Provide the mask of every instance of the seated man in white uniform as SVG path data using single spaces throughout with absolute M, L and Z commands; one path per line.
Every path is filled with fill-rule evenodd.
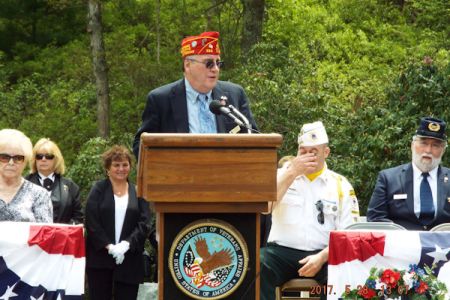
M 273 203 L 270 209 L 272 214 L 272 224 L 267 246 L 261 249 L 260 257 L 261 265 L 261 300 L 275 300 L 275 288 L 291 279 L 301 277 L 312 277 L 322 284 L 326 285 L 329 235 L 331 230 L 343 229 L 347 226 L 359 220 L 359 209 L 354 190 L 346 178 L 328 169 L 325 161 L 330 153 L 327 133 L 321 121 L 303 125 L 298 138 L 298 153 L 287 168 L 278 169 L 277 184 L 277 202 Z M 326 295 L 320 296 L 325 299 Z

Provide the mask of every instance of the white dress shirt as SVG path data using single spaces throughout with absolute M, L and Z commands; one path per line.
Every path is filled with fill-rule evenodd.
M 46 178 L 48 178 L 52 180 L 52 182 L 55 182 L 55 173 L 53 172 L 47 176 L 44 175 L 39 172 L 38 171 L 38 175 L 39 181 L 42 187 L 43 185 L 43 183 Z
M 114 195 L 115 205 L 115 236 L 116 244 L 120 242 L 121 231 L 122 231 L 123 226 L 126 212 L 128 204 L 129 196 L 127 193 L 126 195 L 120 196 Z

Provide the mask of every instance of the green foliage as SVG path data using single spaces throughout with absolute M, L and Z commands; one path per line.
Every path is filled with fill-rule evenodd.
M 394 109 L 398 109 L 408 115 L 416 115 L 420 113 L 431 114 L 442 117 L 449 114 L 450 110 L 448 101 L 450 98 L 449 92 L 450 86 L 450 64 L 446 66 L 444 70 L 440 71 L 436 65 L 434 65 L 430 57 L 426 57 L 421 64 L 414 63 L 409 65 L 400 77 L 397 83 L 397 88 L 392 91 L 389 96 L 390 103 L 390 107 Z
M 411 161 L 410 152 L 410 143 L 421 117 L 432 116 L 446 120 L 450 120 L 450 109 L 448 105 L 450 97 L 449 72 L 449 65 L 439 68 L 434 64 L 420 62 L 409 64 L 393 83 L 395 84 L 388 90 L 388 101 L 387 105 L 377 107 L 367 106 L 352 113 L 343 118 L 340 126 L 334 128 L 335 132 L 339 138 L 332 140 L 333 151 L 338 154 L 330 157 L 334 167 L 338 171 L 351 176 L 351 181 L 355 188 L 362 207 L 361 211 L 365 212 L 379 171 L 383 169 Z M 443 156 L 443 165 L 450 165 L 450 158 L 448 154 Z
M 91 138 L 83 145 L 77 154 L 74 162 L 71 166 L 66 176 L 70 178 L 80 186 L 82 203 L 85 203 L 88 193 L 94 182 L 106 178 L 106 173 L 103 167 L 102 162 L 101 155 L 112 146 L 115 144 L 122 145 L 128 148 L 131 154 L 131 144 L 132 138 L 130 134 L 124 134 L 123 136 L 113 137 L 107 140 L 100 137 Z M 136 173 L 135 168 L 133 168 L 130 174 L 129 178 L 131 182 L 135 183 Z
M 22 60 L 33 59 L 40 48 L 51 44 L 61 46 L 83 34 L 85 27 L 85 11 L 84 1 L 78 0 L 69 1 L 65 0 L 52 0 L 50 1 L 38 0 L 31 1 L 27 0 L 1 0 L 0 4 L 2 8 L 0 12 L 0 50 L 4 51 L 11 58 L 16 57 Z
M 88 140 L 86 143 L 80 150 L 74 163 L 72 164 L 67 176 L 79 185 L 81 189 L 81 198 L 83 203 L 85 203 L 88 193 L 94 182 L 104 178 L 106 175 L 101 162 L 101 154 L 105 152 L 108 148 L 112 146 L 110 142 L 98 137 Z
M 242 6 L 240 0 L 222 1 L 161 1 L 159 21 L 160 49 L 157 61 L 157 0 L 110 0 L 102 2 L 104 35 L 109 74 L 111 109 L 111 139 L 106 141 L 96 139 L 96 94 L 88 36 L 86 32 L 86 3 L 82 1 L 57 0 L 31 1 L 0 0 L 0 120 L 0 128 L 19 128 L 36 141 L 42 137 L 49 137 L 61 147 L 68 166 L 69 174 L 87 195 L 93 181 L 104 176 L 98 157 L 105 148 L 114 143 L 129 145 L 139 124 L 148 91 L 182 76 L 179 49 L 181 38 L 207 30 L 218 30 L 221 34 L 222 58 L 227 62 L 221 78 L 243 85 L 250 99 L 252 109 L 262 132 L 276 132 L 284 135 L 284 143 L 279 155 L 296 154 L 296 138 L 302 124 L 320 119 L 325 123 L 330 137 L 332 152 L 328 162 L 330 167 L 346 176 L 355 187 L 364 214 L 379 170 L 410 161 L 409 143 L 419 118 L 425 115 L 438 116 L 450 122 L 449 102 L 450 46 L 448 1 L 434 0 L 386 1 L 381 0 L 267 0 L 263 41 L 247 53 L 240 53 Z M 421 62 L 425 56 L 432 58 L 433 62 Z M 239 64 L 241 55 L 245 57 L 245 64 Z M 449 163 L 448 154 L 444 158 L 444 165 Z

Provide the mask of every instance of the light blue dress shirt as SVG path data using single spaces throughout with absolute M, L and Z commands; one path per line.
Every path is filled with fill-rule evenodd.
M 185 78 L 186 93 L 187 105 L 188 116 L 189 130 L 190 133 L 201 133 L 199 117 L 199 112 L 200 106 L 198 98 L 199 93 L 190 85 L 189 81 Z M 210 91 L 206 94 L 208 97 L 208 107 L 212 100 L 212 91 Z M 213 124 L 217 133 L 216 123 Z M 212 113 L 214 119 L 215 121 L 215 117 L 213 113 Z

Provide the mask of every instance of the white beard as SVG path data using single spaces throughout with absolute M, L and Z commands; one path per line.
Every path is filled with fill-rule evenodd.
M 413 163 L 417 166 L 420 171 L 425 172 L 429 172 L 435 168 L 441 163 L 442 155 L 441 156 L 437 158 L 430 154 L 423 154 L 421 155 L 416 153 L 416 152 L 413 148 L 412 155 L 412 159 Z M 421 158 L 426 157 L 430 158 L 431 156 L 431 160 L 430 162 L 426 161 L 424 162 Z

